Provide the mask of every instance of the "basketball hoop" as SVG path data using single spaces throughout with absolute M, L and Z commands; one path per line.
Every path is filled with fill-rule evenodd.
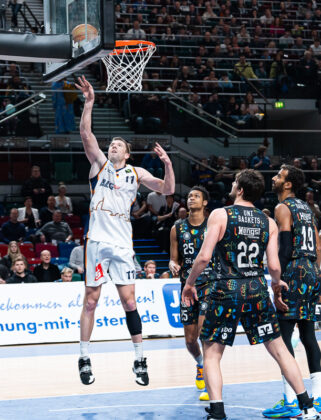
M 118 92 L 135 91 L 142 91 L 142 79 L 144 70 L 147 63 L 157 48 L 153 42 L 140 40 L 124 40 L 115 42 L 115 49 L 102 59 L 107 69 L 107 84 L 106 92 L 116 91 Z

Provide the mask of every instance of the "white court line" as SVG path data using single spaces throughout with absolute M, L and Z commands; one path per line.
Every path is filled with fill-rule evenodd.
M 155 407 L 184 406 L 195 406 L 204 407 L 205 404 L 196 403 L 192 404 L 186 403 L 182 403 L 180 404 L 144 404 L 118 405 L 114 405 L 96 406 L 76 408 L 67 408 L 63 409 L 49 410 L 49 412 L 59 412 L 78 411 L 82 411 L 102 409 L 114 408 L 118 408 L 141 407 Z M 257 411 L 261 411 L 265 409 L 262 408 L 245 406 L 233 405 L 225 405 L 225 407 L 234 408 L 248 409 Z
M 20 398 L 4 399 L 0 399 L 0 402 L 11 401 L 29 400 L 38 399 L 56 398 L 77 397 L 81 396 L 100 395 L 116 394 L 147 391 L 151 392 L 153 391 L 166 390 L 177 389 L 192 388 L 196 389 L 195 386 L 189 385 L 185 385 L 186 386 L 163 387 L 148 389 L 127 390 L 123 391 L 112 391 L 92 393 L 84 393 L 74 394 L 41 396 L 37 397 Z M 255 384 L 275 382 L 281 382 L 281 379 L 276 380 L 261 381 L 241 382 L 224 384 L 224 388 L 228 386 L 234 385 Z
M 124 393 L 139 392 L 146 391 L 153 392 L 151 391 L 165 390 L 178 389 L 191 388 L 195 388 L 195 386 L 189 385 L 185 385 L 186 386 L 163 387 L 148 389 L 127 390 L 125 391 L 112 391 L 92 393 L 82 394 L 84 393 L 74 394 L 59 395 L 53 396 L 52 395 L 48 396 L 32 397 L 27 398 L 5 399 L 0 399 L 0 401 L 10 401 L 29 400 L 33 399 L 56 398 L 77 397 L 81 396 L 100 395 Z M 224 387 L 234 385 L 255 384 L 275 382 L 281 382 L 280 378 L 279 380 L 258 381 L 246 382 L 241 382 L 224 384 Z

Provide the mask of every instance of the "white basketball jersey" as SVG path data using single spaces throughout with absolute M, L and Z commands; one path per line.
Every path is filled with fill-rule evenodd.
M 94 178 L 90 179 L 91 195 L 90 211 L 89 228 L 87 236 L 89 239 L 100 242 L 106 242 L 111 243 L 120 247 L 128 248 L 132 248 L 132 227 L 130 219 L 131 206 L 136 198 L 138 185 L 137 180 L 138 179 L 136 171 L 130 164 L 120 169 L 116 170 L 111 162 L 108 160 L 100 171 Z

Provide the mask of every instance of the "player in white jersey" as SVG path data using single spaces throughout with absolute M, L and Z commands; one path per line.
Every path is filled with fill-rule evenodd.
M 80 321 L 80 345 L 79 372 L 82 383 L 88 385 L 94 382 L 88 350 L 90 337 L 93 329 L 95 309 L 100 296 L 102 284 L 111 279 L 116 286 L 121 302 L 126 314 L 127 326 L 131 336 L 135 351 L 135 358 L 133 370 L 136 376 L 136 382 L 141 385 L 149 385 L 146 360 L 143 356 L 141 320 L 136 308 L 135 291 L 135 267 L 133 259 L 132 230 L 130 219 L 131 204 L 134 202 L 139 184 L 166 195 L 173 194 L 175 189 L 175 178 L 171 162 L 167 154 L 161 146 L 156 144 L 154 150 L 164 164 L 165 170 L 164 180 L 156 178 L 143 168 L 127 165 L 126 161 L 130 156 L 130 145 L 120 137 L 114 137 L 108 150 L 108 159 L 100 148 L 96 139 L 91 130 L 91 116 L 95 98 L 93 88 L 83 75 L 75 86 L 82 91 L 85 101 L 84 108 L 80 124 L 80 132 L 86 155 L 91 164 L 90 175 L 89 173 L 91 192 L 90 215 L 89 227 L 85 247 L 85 275 L 86 287 L 83 308 Z

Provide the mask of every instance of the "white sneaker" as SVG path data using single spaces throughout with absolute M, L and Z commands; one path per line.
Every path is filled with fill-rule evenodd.
M 314 420 L 321 419 L 320 415 L 313 406 L 312 408 L 307 409 L 303 409 L 302 411 L 301 418 L 303 419 L 310 420 Z

